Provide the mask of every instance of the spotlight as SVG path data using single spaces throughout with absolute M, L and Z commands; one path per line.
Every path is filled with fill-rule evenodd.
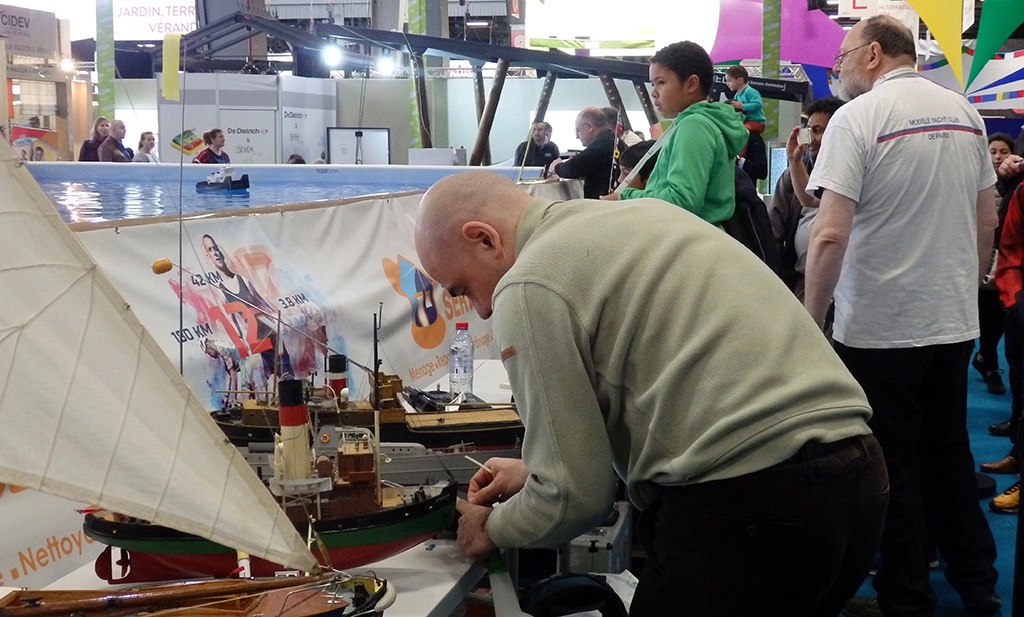
M 393 59 L 389 56 L 381 56 L 377 62 L 377 69 L 380 74 L 390 76 L 394 74 L 395 66 Z
M 336 68 L 341 65 L 343 56 L 341 48 L 335 45 L 327 45 L 321 51 L 321 60 L 324 65 L 329 68 Z

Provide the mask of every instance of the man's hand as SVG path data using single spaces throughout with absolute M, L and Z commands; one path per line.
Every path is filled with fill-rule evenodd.
M 459 514 L 457 541 L 459 546 L 466 555 L 474 559 L 481 559 L 487 557 L 496 547 L 487 534 L 485 528 L 485 524 L 492 511 L 491 507 L 473 505 L 463 499 L 457 499 L 456 507 Z
M 1004 179 L 1013 179 L 1022 173 L 1024 173 L 1020 166 L 1021 162 L 1024 161 L 1024 157 L 1012 154 L 1010 154 L 1001 164 L 997 171 L 997 174 Z
M 470 481 L 467 493 L 468 503 L 477 505 L 488 506 L 504 501 L 522 489 L 525 485 L 528 474 L 521 459 L 497 458 L 488 459 L 485 466 L 476 472 Z
M 616 201 L 620 199 L 618 192 L 614 191 L 610 193 L 599 197 L 600 200 L 609 201 Z
M 788 161 L 792 163 L 801 161 L 805 155 L 807 149 L 807 145 L 798 143 L 797 137 L 800 131 L 801 127 L 797 127 L 793 128 L 787 140 L 785 148 Z
M 548 173 L 554 175 L 556 174 L 557 167 L 562 163 L 564 159 L 556 158 L 550 163 L 547 169 Z

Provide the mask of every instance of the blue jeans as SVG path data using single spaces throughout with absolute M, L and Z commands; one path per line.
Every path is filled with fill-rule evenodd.
M 897 349 L 858 349 L 835 343 L 835 350 L 865 391 L 874 413 L 869 423 L 883 449 L 892 489 L 880 549 L 882 561 L 873 583 L 884 614 L 888 617 L 912 616 L 927 617 L 933 614 L 936 598 L 929 582 L 928 532 L 947 564 L 945 575 L 952 587 L 968 602 L 992 595 L 998 575 L 993 565 L 996 555 L 993 537 L 979 505 L 975 468 L 966 426 L 967 371 L 974 342 Z
M 866 576 L 878 546 L 889 486 L 880 448 L 872 435 L 846 440 L 837 450 L 818 455 L 806 445 L 796 457 L 775 466 L 741 477 L 677 487 L 664 487 L 655 503 L 641 513 L 637 533 L 648 554 L 630 610 L 631 617 L 686 616 L 835 617 Z

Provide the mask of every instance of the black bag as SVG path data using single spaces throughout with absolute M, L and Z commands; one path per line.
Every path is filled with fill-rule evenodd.
M 550 577 L 535 584 L 525 591 L 520 600 L 520 609 L 533 617 L 559 617 L 587 611 L 600 611 L 602 617 L 627 617 L 627 612 L 622 601 L 609 584 L 597 575 L 569 573 Z
M 772 230 L 767 207 L 758 195 L 751 179 L 738 167 L 734 166 L 735 182 L 735 209 L 732 217 L 722 223 L 724 230 L 754 253 L 777 275 L 782 279 L 784 270 L 780 253 Z

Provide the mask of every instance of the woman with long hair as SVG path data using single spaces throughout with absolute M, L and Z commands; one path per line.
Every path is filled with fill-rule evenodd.
M 91 138 L 84 141 L 81 147 L 78 158 L 79 161 L 86 161 L 99 162 L 99 147 L 105 141 L 109 134 L 110 122 L 106 117 L 98 116 L 94 122 Z

